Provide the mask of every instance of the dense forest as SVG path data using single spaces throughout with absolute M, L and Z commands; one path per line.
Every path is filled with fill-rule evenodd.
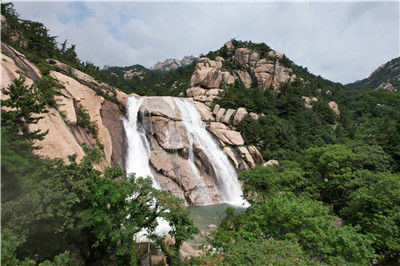
M 85 147 L 86 155 L 80 163 L 71 155 L 69 165 L 59 159 L 51 160 L 34 155 L 34 140 L 43 138 L 47 132 L 29 132 L 27 125 L 38 121 L 48 106 L 55 105 L 54 97 L 58 92 L 58 84 L 47 75 L 54 67 L 47 59 L 59 60 L 119 89 L 144 95 L 178 95 L 188 88 L 195 64 L 164 73 L 149 72 L 141 79 L 126 80 L 78 58 L 73 44 L 58 43 L 43 24 L 20 19 L 12 4 L 1 3 L 1 12 L 7 21 L 7 26 L 2 25 L 2 41 L 15 47 L 40 68 L 44 78 L 27 87 L 21 78 L 1 91 L 10 98 L 2 101 L 1 126 L 1 196 L 2 209 L 1 260 L 3 265 L 137 265 L 149 251 L 161 251 L 166 257 L 169 265 L 304 265 L 314 264 L 353 265 L 377 263 L 391 265 L 400 263 L 400 94 L 370 87 L 359 89 L 332 82 L 312 73 L 283 56 L 281 64 L 291 68 L 299 79 L 280 85 L 278 94 L 252 86 L 246 89 L 240 80 L 227 87 L 214 102 L 225 108 L 243 108 L 265 115 L 256 120 L 249 116 L 245 117 L 238 126 L 247 143 L 257 145 L 265 160 L 279 160 L 279 165 L 257 166 L 240 174 L 245 197 L 252 205 L 241 215 L 229 208 L 226 216 L 218 230 L 208 237 L 203 256 L 180 262 L 179 250 L 183 242 L 199 232 L 189 217 L 189 213 L 181 201 L 166 193 L 155 190 L 148 179 L 132 176 L 128 178 L 120 168 L 111 167 L 102 173 L 93 167 L 102 155 L 100 151 Z M 163 239 L 153 234 L 151 243 L 139 243 L 134 236 L 143 230 L 153 232 L 160 216 L 174 229 L 170 232 L 176 243 L 167 247 Z M 229 52 L 223 47 L 217 51 L 211 51 L 206 56 L 212 59 L 218 56 L 225 58 L 224 67 L 231 72 L 239 68 L 229 59 Z M 271 48 L 266 45 L 232 40 L 235 47 L 248 47 L 266 57 Z M 304 107 L 303 95 L 317 97 L 311 108 Z M 335 114 L 328 106 L 329 101 L 336 101 L 340 107 L 340 115 Z

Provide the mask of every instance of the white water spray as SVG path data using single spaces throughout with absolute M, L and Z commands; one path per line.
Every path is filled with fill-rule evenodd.
M 139 109 L 143 102 L 145 98 L 141 98 L 129 97 L 127 105 L 127 119 L 123 119 L 123 122 L 127 138 L 128 149 L 127 153 L 126 166 L 126 170 L 128 174 L 135 173 L 137 177 L 150 177 L 153 183 L 153 187 L 160 190 L 160 186 L 155 179 L 151 171 L 149 164 L 149 160 L 151 152 L 151 148 L 146 136 L 145 132 L 138 127 L 138 119 Z
M 249 205 L 243 198 L 243 195 L 240 184 L 237 178 L 237 175 L 235 170 L 229 161 L 225 153 L 221 150 L 208 131 L 207 131 L 205 123 L 201 120 L 201 116 L 195 106 L 190 101 L 178 98 L 174 98 L 176 104 L 180 110 L 183 121 L 193 143 L 194 142 L 201 148 L 209 159 L 215 171 L 217 178 L 220 198 L 222 202 L 234 205 Z M 191 147 L 191 151 L 193 151 L 193 147 Z
M 189 159 L 191 168 L 193 168 L 194 178 L 198 178 L 199 183 L 201 184 L 200 191 L 204 194 L 202 199 L 205 205 L 213 203 L 208 191 L 208 187 L 202 179 L 194 163 L 194 157 L 193 148 L 194 144 L 203 151 L 209 160 L 215 172 L 217 180 L 217 186 L 221 202 L 239 206 L 248 206 L 248 203 L 243 199 L 243 195 L 239 181 L 238 181 L 236 172 L 226 155 L 220 148 L 206 128 L 197 109 L 189 100 L 177 98 L 172 98 L 179 109 L 189 137 Z M 138 115 L 140 107 L 147 98 L 139 98 L 131 97 L 128 99 L 127 118 L 123 121 L 127 137 L 128 147 L 126 165 L 127 174 L 135 173 L 139 177 L 150 177 L 153 182 L 153 186 L 157 189 L 162 189 L 151 172 L 149 161 L 151 150 L 150 144 L 146 136 L 145 128 L 138 126 Z
M 151 152 L 151 149 L 144 130 L 138 126 L 138 117 L 139 109 L 145 98 L 141 98 L 129 97 L 127 105 L 127 119 L 123 119 L 123 122 L 127 138 L 128 150 L 127 152 L 126 167 L 127 174 L 135 174 L 136 177 L 147 177 L 151 178 L 153 187 L 159 190 L 162 189 L 151 172 L 149 164 L 149 160 Z M 155 229 L 155 233 L 160 236 L 168 234 L 171 229 L 168 222 L 160 217 L 157 218 L 158 225 Z M 136 234 L 135 237 L 137 242 L 143 242 L 148 241 L 148 234 L 147 230 L 143 230 Z

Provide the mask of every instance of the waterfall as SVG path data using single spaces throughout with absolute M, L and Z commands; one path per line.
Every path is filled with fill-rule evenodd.
M 129 97 L 127 104 L 127 118 L 123 119 L 123 123 L 127 138 L 128 149 L 126 163 L 126 170 L 127 174 L 134 174 L 138 177 L 150 177 L 154 188 L 160 190 L 161 188 L 151 172 L 149 161 L 151 150 L 150 146 L 143 128 L 138 128 L 138 117 L 139 109 L 143 102 L 144 98 Z M 158 225 L 155 229 L 155 233 L 160 236 L 168 234 L 171 229 L 168 222 L 160 217 L 157 217 L 157 221 Z M 144 242 L 148 241 L 148 231 L 144 229 L 135 235 L 136 242 Z
M 217 178 L 220 198 L 222 202 L 234 205 L 249 205 L 243 198 L 243 195 L 239 181 L 238 181 L 236 172 L 226 155 L 219 147 L 209 132 L 207 131 L 205 123 L 201 120 L 201 116 L 195 106 L 189 101 L 184 99 L 174 98 L 175 102 L 180 110 L 183 122 L 189 135 L 193 139 L 191 142 L 195 142 L 204 152 L 209 159 L 215 171 Z M 190 150 L 194 150 L 192 146 Z
M 144 129 L 138 127 L 138 117 L 139 109 L 143 102 L 145 98 L 141 98 L 129 97 L 127 105 L 127 119 L 123 119 L 123 122 L 127 138 L 128 149 L 127 153 L 126 164 L 126 170 L 129 175 L 135 173 L 137 177 L 150 177 L 153 183 L 153 187 L 160 190 L 160 186 L 155 179 L 152 173 L 149 165 L 149 161 L 151 150 L 150 145 L 145 134 Z
M 194 145 L 202 150 L 210 162 L 216 176 L 216 180 L 215 184 L 218 189 L 220 201 L 224 203 L 243 206 L 248 204 L 242 197 L 243 193 L 235 170 L 225 154 L 220 148 L 210 133 L 207 131 L 206 126 L 201 119 L 201 117 L 195 106 L 189 100 L 177 98 L 172 98 L 181 113 L 182 121 L 187 131 L 189 140 L 189 162 L 194 174 L 193 178 L 197 178 L 201 186 L 198 188 L 202 195 L 204 204 L 210 204 L 212 203 L 207 186 L 201 176 L 194 162 Z M 128 174 L 134 173 L 139 177 L 149 177 L 153 180 L 153 185 L 157 190 L 162 188 L 152 174 L 149 160 L 151 153 L 151 147 L 146 135 L 146 129 L 138 124 L 138 118 L 139 110 L 146 98 L 139 98 L 131 97 L 128 99 L 127 118 L 122 121 L 126 132 L 128 146 L 126 162 L 126 170 Z

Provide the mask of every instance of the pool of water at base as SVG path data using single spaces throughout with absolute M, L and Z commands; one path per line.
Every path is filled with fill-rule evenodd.
M 234 206 L 227 204 L 215 204 L 217 205 L 199 206 L 189 206 L 188 208 L 190 211 L 190 216 L 193 220 L 194 224 L 203 234 L 211 232 L 210 231 L 209 225 L 214 225 L 218 227 L 226 216 L 226 209 L 231 206 L 235 210 L 235 214 L 239 214 L 245 212 L 246 208 L 238 206 Z M 196 236 L 194 240 L 190 241 L 196 243 L 205 243 L 205 237 L 201 236 Z

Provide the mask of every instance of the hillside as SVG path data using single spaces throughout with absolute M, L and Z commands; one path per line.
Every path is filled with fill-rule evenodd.
M 2 3 L 1 84 L 1 183 L 2 265 L 261 265 L 357 265 L 380 264 L 395 265 L 400 262 L 400 94 L 384 89 L 359 89 L 333 82 L 315 75 L 266 44 L 232 39 L 217 50 L 208 52 L 190 64 L 166 72 L 149 70 L 139 65 L 101 69 L 90 62 L 81 62 L 74 47 L 66 42 L 58 43 L 43 24 L 19 18 L 11 3 Z M 371 82 L 396 85 L 398 57 L 371 74 Z M 200 212 L 201 231 L 196 227 L 189 210 Z
M 148 69 L 141 65 L 132 65 L 134 66 L 121 67 L 117 67 L 115 66 L 104 68 L 103 71 L 108 74 L 111 75 L 121 78 L 129 80 L 132 79 L 143 79 L 151 70 Z
M 377 68 L 376 70 L 372 72 L 368 78 L 351 83 L 346 85 L 350 88 L 361 90 L 369 90 L 384 89 L 390 92 L 400 92 L 400 57 L 393 59 Z

